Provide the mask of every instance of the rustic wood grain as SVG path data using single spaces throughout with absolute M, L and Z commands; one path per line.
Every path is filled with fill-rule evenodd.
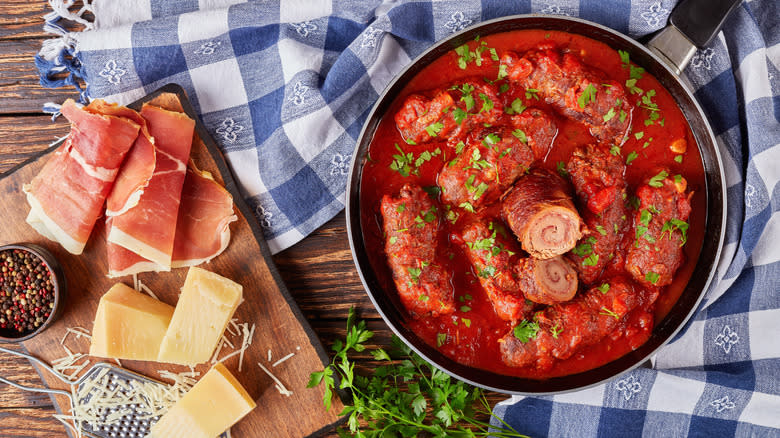
M 0 174 L 4 173 L 48 147 L 52 143 L 69 132 L 69 126 L 64 118 L 60 118 L 53 124 L 50 116 L 40 115 L 42 116 L 12 117 L 0 117 Z
M 4 438 L 16 438 L 39 437 L 63 438 L 67 437 L 64 427 L 61 423 L 52 416 L 53 412 L 53 408 L 48 409 L 28 408 L 8 408 L 0 407 L 0 435 Z
M 39 77 L 34 62 L 34 57 L 41 45 L 41 40 L 0 40 L 0 114 L 36 113 L 41 114 L 43 104 L 47 102 L 62 103 L 65 99 L 77 97 L 78 93 L 71 87 L 52 89 L 43 88 L 39 83 Z
M 9 39 L 32 39 L 45 37 L 47 35 L 42 29 L 44 22 L 43 15 L 50 11 L 48 2 L 44 1 L 16 0 L 3 0 L 0 4 L 0 40 Z

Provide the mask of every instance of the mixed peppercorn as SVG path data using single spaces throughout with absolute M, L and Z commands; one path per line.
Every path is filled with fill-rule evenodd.
M 11 337 L 22 336 L 38 329 L 48 318 L 54 307 L 54 287 L 52 273 L 42 259 L 34 254 L 20 249 L 9 249 L 0 252 L 0 329 L 11 332 Z

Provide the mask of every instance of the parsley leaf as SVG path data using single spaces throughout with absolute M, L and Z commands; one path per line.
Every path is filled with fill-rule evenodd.
M 595 98 L 597 91 L 596 87 L 590 82 L 582 93 L 578 98 L 578 103 L 581 109 L 585 109 L 586 105 L 591 102 L 595 100 Z
M 529 322 L 524 319 L 512 330 L 514 335 L 520 342 L 524 344 L 528 342 L 536 337 L 539 329 L 538 323 L 534 322 Z
M 584 259 L 582 263 L 583 266 L 596 266 L 598 262 L 599 258 L 599 254 L 591 254 L 591 255 Z
M 569 177 L 569 174 L 565 167 L 565 163 L 562 161 L 560 161 L 556 163 L 557 171 L 561 176 L 565 178 Z
M 651 187 L 658 188 L 663 187 L 663 185 L 662 181 L 666 178 L 668 177 L 668 173 L 664 170 L 663 170 L 649 180 L 648 185 Z
M 602 294 L 606 294 L 610 289 L 610 284 L 608 283 L 603 283 L 603 284 L 597 287 L 597 288 Z
M 458 107 L 457 107 L 453 110 L 452 114 L 453 120 L 458 124 L 462 124 L 462 123 L 467 117 L 467 112 L 462 109 Z
M 631 151 L 627 157 L 626 162 L 627 165 L 630 165 L 632 161 L 634 161 L 637 157 L 638 159 L 638 153 L 635 151 Z
M 645 280 L 653 284 L 655 284 L 659 281 L 660 277 L 659 274 L 656 273 L 652 271 L 648 271 L 645 276 Z
M 518 115 L 522 113 L 526 108 L 526 107 L 523 103 L 523 101 L 519 98 L 515 98 L 512 103 L 511 102 L 511 107 L 509 107 L 505 108 L 505 113 L 512 115 L 518 114 L 516 115 Z
M 356 322 L 354 308 L 350 308 L 347 323 L 346 340 L 337 340 L 333 346 L 335 354 L 330 363 L 321 371 L 311 373 L 307 387 L 325 386 L 323 405 L 330 410 L 334 392 L 339 389 L 347 392 L 352 404 L 347 404 L 341 414 L 347 417 L 347 425 L 338 431 L 340 436 L 378 437 L 391 431 L 393 435 L 408 437 L 423 434 L 427 436 L 453 436 L 476 437 L 498 436 L 507 437 L 522 437 L 515 429 L 505 425 L 489 432 L 482 418 L 491 415 L 490 406 L 482 390 L 450 377 L 415 353 L 396 336 L 391 337 L 391 348 L 388 352 L 381 348 L 370 350 L 373 360 L 386 363 L 366 371 L 371 374 L 367 376 L 357 374 L 352 352 L 360 353 L 368 349 L 364 343 L 373 337 L 373 332 L 367 330 L 365 321 Z M 437 333 L 435 339 L 438 348 L 448 343 L 448 333 Z M 461 318 L 466 327 L 471 326 L 471 319 Z

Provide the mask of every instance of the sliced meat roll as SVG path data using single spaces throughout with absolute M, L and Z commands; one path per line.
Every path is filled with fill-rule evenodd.
M 521 259 L 516 266 L 516 271 L 523 295 L 529 300 L 537 303 L 550 305 L 571 300 L 577 292 L 578 282 L 577 273 L 567 259 L 558 256 L 548 259 L 539 259 L 529 258 Z
M 581 236 L 582 221 L 572 201 L 567 183 L 556 174 L 542 169 L 535 169 L 517 181 L 503 201 L 502 210 L 503 217 L 522 244 L 523 249 L 535 258 L 546 259 L 568 252 L 574 247 Z

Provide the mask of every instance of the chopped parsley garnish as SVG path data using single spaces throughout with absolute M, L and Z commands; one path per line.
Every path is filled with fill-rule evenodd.
M 410 283 L 416 284 L 418 283 L 420 274 L 421 274 L 422 268 L 408 267 L 407 270 L 410 276 Z
M 413 152 L 405 153 L 396 142 L 395 147 L 401 154 L 393 154 L 394 161 L 390 165 L 390 170 L 398 171 L 401 176 L 406 177 L 410 175 L 411 169 L 411 165 L 414 160 Z
M 661 236 L 663 236 L 663 233 L 669 231 L 669 239 L 671 239 L 671 234 L 675 229 L 680 231 L 681 235 L 681 242 L 680 246 L 683 246 L 687 241 L 687 231 L 690 225 L 686 222 L 675 218 L 672 218 L 663 225 L 661 232 Z
M 462 94 L 460 101 L 464 102 L 466 106 L 466 110 L 469 111 L 474 107 L 475 103 L 473 96 L 471 94 L 472 91 L 474 91 L 474 87 L 470 84 L 466 83 L 467 84 L 463 84 L 459 90 Z M 456 89 L 458 87 L 453 87 Z
M 651 187 L 658 188 L 663 187 L 663 185 L 662 181 L 666 178 L 668 177 L 668 173 L 664 170 L 663 170 L 658 174 L 654 176 L 649 180 L 648 185 Z
M 441 189 L 437 186 L 434 185 L 430 186 L 424 186 L 423 189 L 431 198 L 437 198 L 441 192 Z
M 591 254 L 591 255 L 584 259 L 582 263 L 583 266 L 596 266 L 598 262 L 599 258 L 599 254 Z
M 652 217 L 652 215 L 647 209 L 641 211 L 640 216 L 640 223 L 641 223 L 646 226 L 649 226 L 649 223 Z
M 642 67 L 636 67 L 632 65 L 630 65 L 630 75 L 631 79 L 635 79 L 637 80 L 641 79 L 645 71 Z
M 616 112 L 614 108 L 610 108 L 608 112 L 603 116 L 603 121 L 606 122 L 607 122 L 613 118 L 616 114 Z
M 526 135 L 524 131 L 518 128 L 519 129 L 515 129 L 512 133 L 517 139 L 523 143 L 527 143 L 528 140 Z
M 462 152 L 465 147 L 465 143 L 463 141 L 459 141 L 456 145 L 455 150 L 456 154 L 458 154 L 458 155 Z
M 429 300 L 429 296 L 427 295 L 421 294 L 418 298 L 418 300 L 425 302 L 427 302 Z
M 495 48 L 489 48 L 489 50 L 490 56 L 493 61 L 499 61 L 499 56 L 498 58 L 497 52 Z
M 596 225 L 595 227 L 597 231 L 598 232 L 603 235 L 607 235 L 607 231 L 606 230 L 603 226 L 599 225 Z
M 622 123 L 626 120 L 627 116 L 627 113 L 623 110 L 621 109 L 619 113 L 619 119 L 620 123 Z
M 631 151 L 627 157 L 626 160 L 626 164 L 630 166 L 631 162 L 638 158 L 638 153 L 635 151 Z
M 674 181 L 676 184 L 680 184 L 682 180 L 682 175 L 678 174 L 673 176 Z
M 493 145 L 498 143 L 502 140 L 501 139 L 498 135 L 494 133 L 489 133 L 482 141 L 482 143 L 486 146 Z
M 683 159 L 683 156 L 681 155 L 677 155 L 674 157 L 674 161 L 678 163 L 682 163 Z
M 572 250 L 572 254 L 573 252 L 576 256 L 583 257 L 584 257 L 592 253 L 592 248 L 591 244 L 587 243 L 577 244 Z
M 474 60 L 475 54 L 471 51 L 467 43 L 455 48 L 455 52 L 458 56 L 458 64 L 459 68 L 463 69 L 467 69 L 467 63 Z
M 426 150 L 420 153 L 419 157 L 415 161 L 415 167 L 419 167 L 423 164 L 428 161 L 433 157 L 441 154 L 441 148 L 437 148 L 432 152 Z
M 490 278 L 494 276 L 496 272 L 496 268 L 492 266 L 488 265 L 483 269 L 478 272 L 478 276 L 484 278 Z
M 509 154 L 512 150 L 512 148 L 507 148 L 499 154 L 498 159 L 502 159 L 505 156 Z M 497 175 L 498 177 L 498 174 Z
M 505 113 L 512 115 L 516 114 L 518 115 L 522 113 L 526 108 L 526 107 L 523 103 L 523 101 L 519 98 L 515 98 L 512 103 L 511 102 L 511 107 L 509 107 L 505 108 Z
M 613 317 L 617 320 L 619 320 L 620 316 L 616 313 L 605 306 L 602 306 L 600 310 L 599 314 Z
M 526 99 L 532 99 L 539 100 L 538 94 L 538 89 L 531 88 L 527 88 L 529 89 L 526 89 L 525 94 Z
M 503 93 L 509 90 L 509 84 L 504 83 L 500 85 L 499 90 L 499 94 Z
M 558 323 L 555 324 L 555 325 L 550 328 L 550 330 L 551 334 L 554 339 L 558 339 L 559 334 L 563 331 L 563 328 L 558 326 Z
M 458 124 L 462 124 L 462 123 L 467 117 L 467 112 L 462 109 L 458 107 L 456 107 L 453 111 L 452 116 L 454 121 Z
M 465 306 L 461 306 L 460 311 L 466 313 L 464 312 L 469 312 L 471 309 L 471 307 L 464 305 Z
M 479 112 L 488 112 L 492 110 L 494 106 L 493 102 L 487 95 L 483 93 L 479 93 L 479 98 L 482 100 L 483 104 Z
M 569 173 L 567 171 L 565 167 L 565 163 L 563 161 L 559 161 L 556 165 L 557 169 L 557 171 L 563 178 L 569 177 Z
M 596 87 L 590 82 L 578 99 L 578 103 L 581 109 L 584 109 L 588 103 L 595 100 L 595 98 L 597 91 Z
M 606 294 L 610 289 L 610 284 L 608 283 L 603 283 L 603 284 L 597 287 L 597 288 L 602 294 Z
M 645 280 L 653 284 L 656 284 L 660 278 L 659 274 L 656 273 L 652 271 L 648 271 L 645 276 Z
M 610 153 L 615 156 L 618 156 L 621 152 L 621 150 L 619 146 L 617 145 L 613 145 L 610 149 Z
M 438 333 L 437 336 L 437 346 L 440 347 L 445 343 L 446 343 L 447 338 L 447 334 L 445 333 Z
M 524 319 L 514 328 L 513 332 L 514 336 L 524 344 L 528 342 L 536 337 L 539 329 L 538 323 L 534 322 L 530 322 Z
M 634 134 L 634 135 L 637 140 L 639 140 L 644 137 L 644 133 L 645 132 L 641 131 Z
M 626 65 L 623 65 L 623 68 L 626 68 L 630 63 L 630 56 L 628 52 L 622 50 L 618 50 L 618 53 L 621 59 L 621 62 Z
M 472 205 L 468 202 L 464 202 L 458 205 L 465 210 L 471 213 L 474 213 L 475 211 Z
M 405 211 L 406 205 L 405 207 L 405 203 L 400 203 L 396 208 L 396 212 L 401 213 L 404 211 Z
M 643 90 L 640 88 L 636 86 L 637 80 L 638 79 L 627 79 L 625 83 L 626 88 L 628 88 L 630 93 L 633 94 L 642 94 Z
M 503 64 L 500 64 L 498 70 L 497 80 L 500 80 L 504 78 L 508 75 L 507 69 L 507 65 Z M 507 85 L 507 90 L 509 85 L 505 84 L 503 85 Z
M 395 244 L 397 241 L 397 236 L 391 236 L 389 240 L 390 245 L 391 244 Z
M 471 320 L 467 318 L 461 318 L 464 324 L 467 328 L 470 327 L 471 323 Z

